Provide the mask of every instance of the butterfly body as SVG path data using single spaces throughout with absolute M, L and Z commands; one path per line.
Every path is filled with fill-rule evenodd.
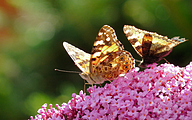
M 173 47 L 174 47 L 181 43 L 187 41 L 183 38 L 179 39 L 179 37 L 175 37 L 171 39 L 170 39 L 166 36 L 158 35 L 158 34 L 153 32 L 149 32 L 144 30 L 139 29 L 133 26 L 127 25 L 125 25 L 123 29 L 124 32 L 127 37 L 127 38 L 135 50 L 142 58 L 142 60 L 139 66 L 144 67 L 145 67 L 149 64 L 160 61 L 162 58 L 166 56 L 172 51 Z
M 64 48 L 65 48 L 69 55 L 80 69 L 83 72 L 79 75 L 84 79 L 90 84 L 98 84 L 102 83 L 107 80 L 112 80 L 116 78 L 121 74 L 124 74 L 128 72 L 133 68 L 135 67 L 135 61 L 131 54 L 127 51 L 124 50 L 123 46 L 117 38 L 114 29 L 107 25 L 104 25 L 100 30 L 97 37 L 96 36 L 96 40 L 94 43 L 91 54 L 85 52 L 66 42 L 63 43 Z

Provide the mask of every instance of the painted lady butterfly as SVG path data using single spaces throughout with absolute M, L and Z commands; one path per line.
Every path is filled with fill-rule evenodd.
M 187 41 L 183 38 L 179 39 L 179 37 L 173 37 L 172 39 L 168 39 L 168 37 L 166 36 L 158 35 L 158 34 L 153 32 L 149 32 L 144 30 L 139 29 L 133 26 L 128 25 L 124 25 L 124 26 L 123 30 L 129 41 L 135 50 L 142 58 L 142 60 L 139 66 L 141 67 L 145 67 L 149 64 L 160 61 L 162 58 L 166 56 L 172 51 L 173 47 L 174 47 L 181 43 Z
M 63 42 L 63 45 L 69 55 L 82 72 L 80 76 L 84 79 L 90 84 L 97 84 L 102 83 L 107 80 L 112 80 L 116 78 L 121 74 L 124 74 L 128 72 L 133 68 L 135 67 L 135 61 L 131 54 L 127 51 L 124 50 L 123 46 L 117 38 L 114 29 L 107 25 L 104 25 L 100 30 L 97 37 L 96 36 L 96 40 L 94 43 L 91 54 L 89 54 L 66 42 Z

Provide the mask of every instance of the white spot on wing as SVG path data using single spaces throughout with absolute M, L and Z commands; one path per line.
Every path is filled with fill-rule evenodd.
M 101 41 L 96 41 L 94 44 L 94 46 L 103 45 L 104 45 L 104 44 L 103 40 L 99 40 Z
M 100 32 L 99 31 L 98 36 L 100 36 L 104 33 Z
M 97 52 L 93 54 L 92 58 L 97 58 L 95 57 L 100 56 L 101 52 Z
M 130 30 L 126 30 L 125 33 L 127 34 L 129 31 Z
M 107 36 L 106 41 L 110 41 L 110 38 L 108 37 Z
M 135 47 L 140 46 L 142 45 L 137 41 L 134 45 Z

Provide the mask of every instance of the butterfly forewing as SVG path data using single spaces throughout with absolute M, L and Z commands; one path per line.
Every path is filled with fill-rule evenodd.
M 88 73 L 86 74 L 90 73 L 89 70 L 90 59 L 91 55 L 90 54 L 85 52 L 82 50 L 81 50 L 78 48 L 66 42 L 63 42 L 63 45 L 65 49 L 69 55 L 78 67 L 83 73 Z
M 94 65 L 92 66 L 93 68 L 95 64 L 96 66 L 100 64 L 100 61 L 101 63 L 103 59 L 101 58 L 106 58 L 109 53 L 116 52 L 120 50 L 123 50 L 123 47 L 121 43 L 117 39 L 115 32 L 110 26 L 106 25 L 104 25 L 100 30 L 97 37 L 96 36 L 96 41 L 94 42 L 93 47 L 91 54 L 91 58 L 94 60 L 91 60 L 91 65 Z
M 120 75 L 118 74 L 126 73 L 131 69 L 134 67 L 135 63 L 133 58 L 130 53 L 124 50 L 123 46 L 117 38 L 114 29 L 107 25 L 104 25 L 100 30 L 97 37 L 96 36 L 96 40 L 94 43 L 91 56 L 90 63 L 90 67 L 91 77 L 97 81 L 99 81 L 103 79 L 106 79 L 111 80 L 118 77 Z

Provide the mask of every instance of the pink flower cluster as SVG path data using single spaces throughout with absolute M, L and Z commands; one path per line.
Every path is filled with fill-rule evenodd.
M 90 95 L 85 95 L 81 90 L 78 96 L 73 93 L 72 96 L 73 97 L 68 103 L 64 103 L 60 106 L 56 105 L 58 109 L 52 108 L 52 104 L 48 110 L 46 103 L 42 108 L 38 110 L 39 115 L 36 115 L 35 118 L 31 117 L 31 120 L 56 120 L 75 119 L 81 120 L 86 119 L 97 120 L 101 119 L 106 120 L 122 119 L 133 120 L 131 119 L 140 120 L 192 120 L 192 61 L 189 65 L 184 68 L 177 67 L 171 64 L 163 64 L 157 67 L 156 64 L 150 65 L 149 68 L 139 72 L 139 68 L 134 69 L 123 77 L 120 77 L 109 84 L 107 84 L 103 87 L 98 87 L 94 86 L 94 95 L 93 97 L 92 87 L 87 88 Z

